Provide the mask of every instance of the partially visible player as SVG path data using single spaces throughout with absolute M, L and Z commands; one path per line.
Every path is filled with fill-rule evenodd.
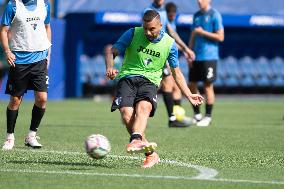
M 5 76 L 8 70 L 8 64 L 6 60 L 5 59 L 4 51 L 3 51 L 1 47 L 0 48 L 0 92 L 2 92 L 2 87 L 1 89 L 3 79 Z
M 145 153 L 146 157 L 142 168 L 150 168 L 160 161 L 158 153 L 154 151 L 157 145 L 156 143 L 148 142 L 145 136 L 145 131 L 147 126 L 148 118 L 154 116 L 157 105 L 157 90 L 162 78 L 163 68 L 168 60 L 172 72 L 176 82 L 187 99 L 194 105 L 200 105 L 203 101 L 203 97 L 197 94 L 192 94 L 187 85 L 184 76 L 179 68 L 178 55 L 178 50 L 173 38 L 172 38 L 161 29 L 162 25 L 159 13 L 154 10 L 147 10 L 143 16 L 143 27 L 138 27 L 132 28 L 125 32 L 111 48 L 106 49 L 106 76 L 111 79 L 118 78 L 116 98 L 114 99 L 111 110 L 119 109 L 123 123 L 130 135 L 130 141 L 126 149 L 128 153 Z M 119 72 L 113 68 L 115 57 L 124 53 L 124 61 Z
M 48 79 L 47 68 L 49 61 L 49 49 L 51 45 L 50 8 L 50 3 L 46 0 L 10 0 L 5 9 L 2 19 L 0 32 L 2 45 L 8 62 L 10 66 L 6 90 L 6 94 L 10 94 L 10 101 L 6 110 L 7 126 L 7 135 L 2 150 L 13 150 L 15 138 L 14 135 L 14 131 L 20 105 L 22 101 L 24 93 L 28 90 L 34 90 L 35 101 L 33 107 L 30 128 L 27 136 L 24 141 L 25 145 L 35 148 L 41 148 L 42 146 L 38 141 L 36 136 L 40 123 L 45 111 L 47 99 Z M 8 31 L 11 34 L 8 39 Z
M 191 37 L 190 36 L 189 47 L 194 51 L 196 55 L 196 59 L 190 67 L 189 78 L 190 83 L 189 86 L 194 93 L 198 93 L 197 81 L 202 81 L 204 85 L 204 89 L 206 97 L 206 112 L 204 117 L 202 118 L 199 107 L 193 107 L 194 111 L 194 118 L 197 122 L 197 126 L 209 126 L 211 122 L 212 118 L 211 118 L 213 106 L 215 99 L 213 84 L 217 76 L 216 73 L 216 65 L 219 58 L 219 51 L 218 44 L 224 40 L 224 28 L 222 23 L 222 19 L 220 13 L 215 9 L 211 8 L 211 0 L 197 0 L 200 10 L 194 14 Z
M 164 5 L 164 0 L 153 0 L 153 3 L 149 7 L 145 9 L 145 11 L 149 10 L 153 10 L 157 11 L 160 15 L 162 24 L 162 30 L 166 32 L 172 37 L 174 38 L 176 42 L 180 49 L 181 50 L 183 51 L 185 56 L 189 62 L 190 62 L 195 59 L 195 55 L 194 54 L 186 45 L 180 38 L 178 34 L 176 32 L 171 26 L 168 19 L 166 11 Z M 161 88 L 168 115 L 169 121 L 168 127 L 183 127 L 191 125 L 188 121 L 180 121 L 176 119 L 176 117 L 173 112 L 174 103 L 173 94 L 173 89 L 174 83 L 172 78 L 166 76 L 170 76 L 170 72 L 166 68 L 164 71 L 164 76 L 162 82 Z
M 178 120 L 182 121 L 183 124 L 187 126 L 191 124 L 192 124 L 192 119 L 191 119 L 188 117 L 182 116 L 181 120 L 180 118 L 179 120 L 178 111 L 175 110 L 177 110 L 185 112 L 185 111 L 181 105 L 182 98 L 182 94 L 178 87 L 175 83 L 173 78 L 169 73 L 168 75 L 164 74 L 164 77 L 168 77 L 162 80 L 162 84 L 163 86 L 167 86 L 168 91 L 172 91 L 174 105 L 173 110 L 173 112 L 177 119 Z M 176 24 L 177 8 L 176 4 L 172 2 L 168 2 L 165 7 L 167 14 L 167 15 L 169 22 L 170 25 L 173 30 L 176 31 Z M 170 73 L 171 72 L 167 70 L 170 68 L 167 68 L 166 72 Z

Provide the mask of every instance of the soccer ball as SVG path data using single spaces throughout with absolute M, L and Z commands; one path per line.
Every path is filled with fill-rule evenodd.
M 104 157 L 110 152 L 111 148 L 109 140 L 104 136 L 99 134 L 91 134 L 85 141 L 85 148 L 88 155 L 92 158 L 96 159 L 100 159 Z
M 184 108 L 178 105 L 175 105 L 173 108 L 173 114 L 177 117 L 175 118 L 179 121 L 183 121 L 185 117 L 185 112 Z

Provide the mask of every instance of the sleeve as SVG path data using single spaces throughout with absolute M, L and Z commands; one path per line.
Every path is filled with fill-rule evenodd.
M 196 14 L 194 14 L 193 17 L 191 29 L 193 30 L 194 29 L 197 27 L 195 20 L 196 16 Z
M 169 64 L 171 68 L 175 68 L 179 67 L 178 52 L 178 48 L 176 42 L 173 42 L 173 44 L 170 51 L 168 59 L 167 59 Z
M 166 16 L 166 18 L 165 18 L 165 25 L 167 25 L 170 24 L 170 22 L 167 16 Z M 167 14 L 166 14 L 167 15 Z
M 6 7 L 3 14 L 1 22 L 1 25 L 8 26 L 10 26 L 15 16 L 16 6 L 15 8 L 11 2 L 9 2 Z
M 214 30 L 215 32 L 219 30 L 224 28 L 223 25 L 222 21 L 222 17 L 220 13 L 218 12 L 217 11 L 214 15 Z
M 46 26 L 47 25 L 50 24 L 50 16 L 51 18 L 50 11 L 50 2 L 46 0 L 45 0 L 45 4 L 47 13 L 47 15 L 44 22 Z
M 117 49 L 118 50 L 120 54 L 124 54 L 124 53 L 126 49 L 131 43 L 133 38 L 134 32 L 134 28 L 130 28 L 132 29 L 127 30 L 118 40 L 113 46 L 113 48 Z

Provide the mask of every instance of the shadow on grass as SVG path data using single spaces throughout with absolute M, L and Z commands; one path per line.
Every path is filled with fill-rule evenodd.
M 94 169 L 92 168 L 94 167 L 98 167 L 112 169 L 117 168 L 116 166 L 111 164 L 107 164 L 107 162 L 96 162 L 94 161 L 90 163 L 91 162 L 85 162 L 87 163 L 81 162 L 71 162 L 53 161 L 40 160 L 35 161 L 29 160 L 11 160 L 13 161 L 9 161 L 9 163 L 25 165 L 32 164 L 41 164 L 45 165 L 62 166 L 71 166 L 73 167 L 72 170 L 87 170 L 87 168 L 86 167 Z M 75 168 L 76 167 L 78 168 Z

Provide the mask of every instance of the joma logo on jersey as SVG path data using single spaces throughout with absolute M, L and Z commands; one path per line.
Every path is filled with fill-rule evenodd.
M 150 55 L 160 58 L 160 52 L 157 52 L 153 50 L 145 48 L 140 45 L 138 49 L 136 50 L 139 52 L 140 52 Z
M 35 21 L 39 21 L 41 19 L 38 17 L 33 17 L 31 18 L 26 18 L 26 22 Z

